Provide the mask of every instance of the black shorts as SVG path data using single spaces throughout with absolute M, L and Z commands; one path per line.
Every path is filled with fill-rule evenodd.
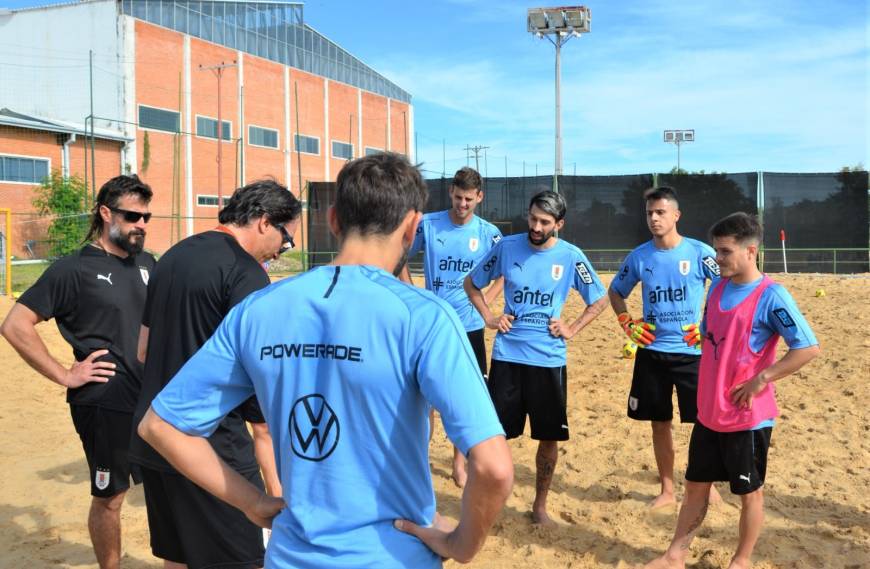
M 486 378 L 487 376 L 487 365 L 484 329 L 481 329 L 467 332 L 467 336 L 473 350 L 482 375 Z
M 690 442 L 686 480 L 694 482 L 706 482 L 729 481 L 732 494 L 742 495 L 751 493 L 762 486 L 766 477 L 767 457 L 772 431 L 772 426 L 759 429 L 724 433 L 711 430 L 698 422 L 693 428 Z
M 697 390 L 700 356 L 664 353 L 647 349 L 637 349 L 631 388 L 628 401 L 628 416 L 633 419 L 648 421 L 669 421 L 673 419 L 673 409 L 672 396 L 674 387 L 676 387 L 681 423 L 695 423 L 697 414 Z
M 492 359 L 487 386 L 507 439 L 515 438 L 523 434 L 527 414 L 531 425 L 531 438 L 535 440 L 558 441 L 565 441 L 569 439 L 569 432 L 567 422 L 567 370 L 565 366 L 550 368 L 501 361 Z
M 204 490 L 180 474 L 158 471 L 143 466 L 144 486 L 152 554 L 158 558 L 185 564 L 191 569 L 230 567 L 234 569 L 262 568 L 264 561 L 263 530 L 249 521 L 243 513 Z M 264 485 L 258 471 L 242 475 L 261 489 Z
M 107 499 L 129 489 L 131 476 L 136 484 L 142 481 L 138 467 L 129 462 L 128 453 L 132 426 L 133 414 L 89 405 L 70 405 L 70 412 L 74 426 L 80 438 L 90 472 L 91 496 Z

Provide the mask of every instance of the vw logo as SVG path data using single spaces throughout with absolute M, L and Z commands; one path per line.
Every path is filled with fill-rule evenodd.
M 300 458 L 313 461 L 321 461 L 325 459 L 333 452 L 339 441 L 340 427 L 338 418 L 323 396 L 316 394 L 311 394 L 297 399 L 292 408 L 289 421 L 290 440 L 293 453 Z

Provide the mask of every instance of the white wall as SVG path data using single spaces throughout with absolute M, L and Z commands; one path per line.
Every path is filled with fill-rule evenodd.
M 59 7 L 32 9 L 0 15 L 0 106 L 19 112 L 83 125 L 90 111 L 89 49 L 94 51 L 94 116 L 126 119 L 123 96 L 125 60 L 123 36 L 124 28 L 118 16 L 116 3 L 112 0 L 98 0 Z M 99 119 L 94 127 L 122 131 L 122 127 Z

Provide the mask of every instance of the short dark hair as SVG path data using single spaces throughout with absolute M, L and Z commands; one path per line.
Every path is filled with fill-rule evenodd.
M 219 213 L 219 223 L 224 224 L 232 224 L 238 226 L 246 226 L 253 221 L 265 215 L 272 224 L 283 224 L 297 218 L 301 213 L 302 207 L 300 202 L 287 187 L 271 179 L 261 179 L 253 182 L 235 190 Z
M 725 217 L 716 222 L 709 230 L 711 241 L 715 238 L 732 236 L 739 244 L 744 245 L 750 241 L 760 244 L 763 238 L 763 228 L 756 215 L 752 215 L 744 212 L 736 212 Z
M 475 189 L 480 191 L 482 187 L 482 179 L 479 173 L 474 169 L 466 166 L 459 169 L 455 174 L 451 185 L 462 190 L 468 190 Z
M 546 213 L 553 216 L 557 222 L 562 220 L 565 216 L 567 211 L 566 201 L 562 195 L 552 191 L 546 190 L 539 193 L 532 197 L 529 204 L 529 211 L 533 205 L 537 207 Z
M 404 155 L 388 152 L 357 158 L 347 163 L 339 173 L 337 179 L 337 192 L 334 206 L 340 230 L 345 234 L 355 232 L 361 236 L 390 234 L 397 228 L 409 211 L 422 211 L 428 198 L 428 190 L 418 168 L 410 163 Z
M 668 186 L 657 186 L 646 190 L 643 195 L 646 204 L 647 203 L 663 199 L 669 201 L 673 202 L 674 206 L 678 208 L 679 206 L 678 198 L 676 190 L 672 187 Z
M 99 210 L 101 205 L 112 209 L 117 208 L 119 202 L 122 197 L 132 194 L 136 195 L 147 204 L 152 199 L 153 193 L 149 185 L 145 183 L 135 174 L 120 175 L 110 179 L 104 183 L 97 194 L 92 210 L 92 217 L 90 227 L 84 241 L 89 241 L 102 235 L 103 223 Z

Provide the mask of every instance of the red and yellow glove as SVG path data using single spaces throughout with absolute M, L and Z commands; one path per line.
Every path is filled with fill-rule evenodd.
M 696 323 L 684 325 L 683 324 L 682 329 L 684 333 L 683 340 L 689 347 L 693 347 L 700 351 L 702 347 L 700 325 Z
M 623 312 L 617 316 L 618 322 L 628 337 L 640 347 L 644 347 L 648 346 L 655 341 L 655 335 L 649 331 L 655 330 L 656 326 L 652 324 L 639 320 L 633 320 L 627 312 Z

